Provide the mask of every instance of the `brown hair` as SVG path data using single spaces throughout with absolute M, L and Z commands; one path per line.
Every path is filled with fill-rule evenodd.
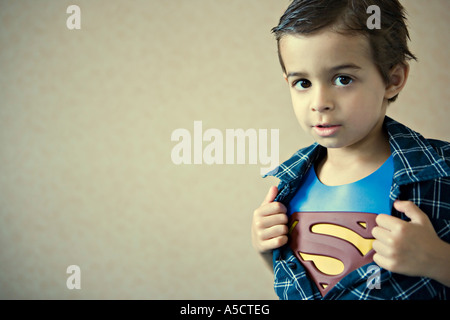
M 278 26 L 274 27 L 271 31 L 275 34 L 278 46 L 278 55 L 283 71 L 286 71 L 280 52 L 280 41 L 283 36 L 291 34 L 310 34 L 327 27 L 331 27 L 335 32 L 346 34 L 361 34 L 367 37 L 369 41 L 373 60 L 386 84 L 389 84 L 389 71 L 396 65 L 412 59 L 417 60 L 415 56 L 408 49 L 407 40 L 410 39 L 406 23 L 405 10 L 398 0 L 293 0 L 280 19 Z M 368 29 L 367 20 L 371 15 L 366 9 L 372 5 L 377 5 L 380 9 L 380 29 Z M 398 96 L 394 96 L 388 102 L 394 102 Z

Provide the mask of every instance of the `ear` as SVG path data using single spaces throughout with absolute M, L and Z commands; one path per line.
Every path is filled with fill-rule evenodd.
M 390 70 L 389 75 L 389 83 L 386 88 L 385 95 L 385 99 L 390 99 L 398 95 L 405 85 L 407 81 L 409 73 L 410 68 L 408 62 L 403 62 L 405 63 L 400 63 L 396 65 Z
M 286 73 L 283 73 L 283 77 L 287 83 L 289 83 L 288 80 Z

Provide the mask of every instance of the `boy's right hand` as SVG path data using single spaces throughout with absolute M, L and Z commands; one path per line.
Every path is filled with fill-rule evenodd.
M 260 253 L 265 253 L 282 246 L 288 242 L 288 226 L 287 228 L 288 218 L 286 214 L 287 210 L 283 204 L 279 202 L 274 202 L 278 192 L 278 188 L 276 186 L 272 186 L 269 191 L 260 207 L 254 211 L 252 225 L 252 242 L 255 249 Z

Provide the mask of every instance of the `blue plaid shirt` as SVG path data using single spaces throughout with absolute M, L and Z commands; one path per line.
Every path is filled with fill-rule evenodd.
M 450 143 L 436 140 L 428 140 L 416 132 L 386 116 L 384 124 L 385 128 L 388 133 L 391 150 L 394 162 L 394 172 L 393 181 L 390 191 L 390 203 L 392 210 L 391 214 L 405 220 L 409 220 L 404 214 L 396 211 L 392 205 L 396 199 L 412 201 L 427 214 L 439 237 L 445 241 L 450 243 Z M 347 300 L 376 300 L 392 299 L 396 300 L 413 299 L 448 299 L 450 295 L 450 288 L 430 278 L 405 276 L 382 269 L 377 274 L 379 288 L 368 285 L 374 274 L 370 264 L 353 271 L 342 279 L 323 297 L 298 260 L 288 245 L 273 250 L 274 288 L 280 299 L 286 300 L 294 299 L 313 300 L 317 299 L 332 300 L 338 299 Z M 326 149 L 317 143 L 296 152 L 291 158 L 266 175 L 270 175 L 280 179 L 279 192 L 275 200 L 287 204 L 295 194 L 302 178 L 309 169 L 324 153 Z

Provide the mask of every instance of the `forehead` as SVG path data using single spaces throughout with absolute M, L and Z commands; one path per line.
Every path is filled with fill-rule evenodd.
M 317 71 L 330 68 L 343 63 L 352 63 L 362 67 L 367 67 L 373 64 L 371 57 L 369 42 L 367 38 L 362 35 L 348 35 L 342 34 L 329 30 L 325 30 L 309 35 L 287 35 L 280 39 L 280 53 L 287 72 L 300 71 Z

